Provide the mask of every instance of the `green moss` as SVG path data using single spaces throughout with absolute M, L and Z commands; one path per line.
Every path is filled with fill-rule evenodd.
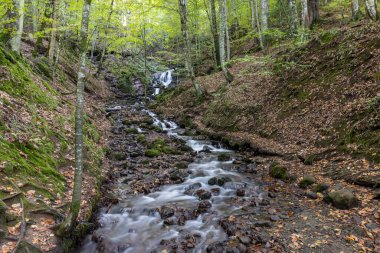
M 135 128 L 130 128 L 126 129 L 126 132 L 130 134 L 137 134 L 138 132 L 139 131 Z
M 154 157 L 159 156 L 161 155 L 161 151 L 156 149 L 148 149 L 147 151 L 146 149 L 145 155 L 149 157 Z
M 280 165 L 274 163 L 270 166 L 269 171 L 269 173 L 271 177 L 278 179 L 285 180 L 289 178 L 289 176 L 286 168 Z
M 55 108 L 58 103 L 54 96 L 56 93 L 51 93 L 52 89 L 50 85 L 46 84 L 46 83 L 42 85 L 45 87 L 41 87 L 34 82 L 30 78 L 32 71 L 29 66 L 24 59 L 9 51 L 7 51 L 0 47 L 0 67 L 4 68 L 7 78 L 4 78 L 0 86 L 0 90 L 5 92 L 12 96 L 18 97 L 22 97 L 27 98 L 29 103 L 35 103 L 47 107 L 51 108 Z
M 314 177 L 310 176 L 304 176 L 302 180 L 299 183 L 299 187 L 305 189 L 309 186 L 313 185 L 316 181 Z
M 219 154 L 218 157 L 218 161 L 229 161 L 230 159 L 230 155 L 226 153 L 221 153 L 223 154 Z
M 145 137 L 144 134 L 139 134 L 136 139 L 137 141 L 138 142 L 143 144 L 146 143 Z

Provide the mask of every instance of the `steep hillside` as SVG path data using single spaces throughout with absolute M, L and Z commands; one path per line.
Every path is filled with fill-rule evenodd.
M 361 185 L 378 186 L 380 181 L 379 163 L 380 159 L 380 64 L 380 40 L 378 24 L 357 23 L 343 28 L 333 28 L 314 37 L 308 44 L 265 56 L 251 55 L 233 60 L 230 69 L 236 79 L 227 86 L 221 73 L 198 78 L 199 82 L 207 94 L 202 100 L 196 99 L 190 83 L 186 83 L 160 96 L 158 108 L 165 115 L 177 118 L 188 127 L 191 121 L 200 129 L 221 138 L 238 147 L 250 146 L 259 154 L 272 155 L 302 162 L 298 167 L 299 173 L 316 170 L 320 174 L 334 178 L 342 178 Z
M 52 80 L 50 68 L 47 59 L 43 57 L 27 59 L 34 47 L 24 43 L 23 47 L 25 59 L 0 47 L 0 169 L 0 216 L 4 217 L 4 211 L 7 207 L 6 218 L 0 220 L 0 235 L 10 239 L 0 247 L 5 252 L 9 252 L 15 247 L 17 240 L 11 239 L 21 236 L 23 224 L 26 220 L 33 225 L 27 227 L 24 238 L 20 247 L 28 247 L 28 252 L 36 248 L 45 251 L 54 250 L 58 242 L 56 237 L 50 236 L 53 232 L 49 228 L 61 221 L 67 209 L 73 183 L 74 141 L 74 109 L 75 99 L 76 61 L 75 52 L 61 52 L 61 63 L 58 68 L 56 80 Z M 105 84 L 90 78 L 87 89 L 86 104 L 85 135 L 86 156 L 84 194 L 85 198 L 80 219 L 87 220 L 91 215 L 91 211 L 98 193 L 95 185 L 99 185 L 102 173 L 103 150 L 106 120 L 101 110 L 102 101 L 109 95 Z

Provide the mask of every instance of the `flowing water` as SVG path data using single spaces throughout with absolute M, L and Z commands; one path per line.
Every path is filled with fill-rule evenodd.
M 154 74 L 153 76 L 153 80 L 154 94 L 152 95 L 157 95 L 160 93 L 161 89 L 161 87 L 166 88 L 173 82 L 173 74 L 174 70 L 173 69 L 163 72 Z
M 114 252 L 152 252 L 159 245 L 162 240 L 166 240 L 180 236 L 181 231 L 188 231 L 199 235 L 200 239 L 192 252 L 203 252 L 210 243 L 224 240 L 227 236 L 218 224 L 218 218 L 232 213 L 238 210 L 239 206 L 230 205 L 228 200 L 236 196 L 236 190 L 243 187 L 246 192 L 245 198 L 257 196 L 257 187 L 245 177 L 228 169 L 233 162 L 234 153 L 230 150 L 214 145 L 209 141 L 192 139 L 192 137 L 181 135 L 177 132 L 178 127 L 175 123 L 167 120 L 161 121 L 153 112 L 146 110 L 144 111 L 154 119 L 154 125 L 159 126 L 171 136 L 182 139 L 195 151 L 208 150 L 209 153 L 203 153 L 188 167 L 192 172 L 185 182 L 177 185 L 163 186 L 161 190 L 150 194 L 129 199 L 122 200 L 119 204 L 114 206 L 106 213 L 102 213 L 99 218 L 100 228 L 94 233 L 99 233 L 106 237 L 116 247 Z M 178 208 L 185 208 L 197 206 L 200 201 L 197 196 L 189 194 L 189 190 L 199 188 L 209 192 L 218 192 L 209 199 L 212 204 L 210 209 L 193 220 L 189 220 L 182 226 L 176 225 L 168 227 L 164 225 L 164 221 L 157 209 L 174 204 Z M 89 237 L 80 253 L 101 252 L 94 241 Z M 230 179 L 223 186 L 209 185 L 208 181 L 213 177 Z M 223 162 L 217 160 L 221 153 L 230 155 L 231 159 Z

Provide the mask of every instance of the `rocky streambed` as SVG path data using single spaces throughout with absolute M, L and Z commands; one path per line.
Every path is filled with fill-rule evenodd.
M 251 151 L 233 151 L 191 129 L 180 128 L 175 122 L 159 118 L 156 114 L 148 110 L 139 97 L 127 96 L 116 90 L 116 99 L 107 107 L 106 112 L 114 123 L 109 137 L 109 147 L 107 155 L 112 165 L 111 170 L 103 187 L 103 198 L 100 211 L 97 217 L 97 229 L 86 238 L 78 252 L 86 253 L 95 252 L 268 252 L 290 252 L 300 250 L 304 252 L 313 252 L 316 247 L 323 252 L 354 252 L 343 236 L 356 228 L 346 227 L 350 222 L 342 222 L 331 213 L 331 207 L 311 197 L 296 184 L 270 178 L 269 167 L 274 158 L 254 156 Z

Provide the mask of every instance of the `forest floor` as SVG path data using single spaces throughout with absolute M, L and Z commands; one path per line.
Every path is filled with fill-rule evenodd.
M 334 27 L 315 36 L 307 44 L 290 49 L 286 46 L 277 49 L 265 56 L 259 53 L 234 58 L 230 64 L 230 70 L 236 79 L 232 83 L 226 84 L 222 72 L 196 78 L 205 93 L 203 98 L 197 100 L 190 82 L 186 82 L 158 97 L 158 103 L 153 107 L 164 116 L 177 120 L 183 127 L 194 128 L 201 132 L 241 150 L 247 149 L 253 151 L 252 156 L 265 156 L 265 161 L 259 159 L 263 175 L 268 175 L 269 168 L 274 162 L 283 165 L 296 181 L 288 183 L 271 179 L 277 185 L 276 190 L 287 196 L 297 196 L 302 207 L 307 207 L 310 217 L 297 216 L 298 222 L 303 221 L 307 224 L 323 224 L 318 233 L 327 230 L 329 239 L 319 238 L 314 245 L 310 240 L 316 236 L 308 233 L 308 225 L 294 234 L 289 243 L 296 242 L 295 251 L 308 252 L 326 242 L 337 240 L 346 241 L 353 252 L 380 251 L 380 218 L 379 214 L 380 160 L 380 134 L 379 130 L 380 114 L 380 46 L 379 25 L 361 22 L 340 27 Z M 340 189 L 350 189 L 359 199 L 361 204 L 357 207 L 349 210 L 339 210 L 323 201 L 328 192 L 332 192 Z M 304 176 L 317 178 L 317 181 L 329 185 L 329 191 L 317 195 L 315 200 L 310 200 L 311 187 L 307 190 L 300 190 L 298 184 Z M 287 223 L 278 222 L 280 231 L 294 228 Z M 330 252 L 340 252 L 336 249 Z

